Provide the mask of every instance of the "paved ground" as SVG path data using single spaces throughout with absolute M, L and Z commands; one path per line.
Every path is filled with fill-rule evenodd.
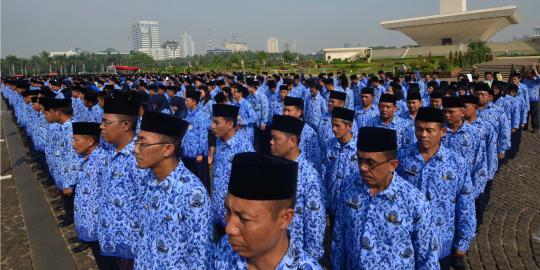
M 483 223 L 480 229 L 480 233 L 472 244 L 468 254 L 469 269 L 540 269 L 540 134 L 533 134 L 529 132 L 523 132 L 521 148 L 518 156 L 503 167 L 494 180 L 490 204 L 485 214 Z
M 0 169 L 2 178 L 1 183 L 1 240 L 0 250 L 2 255 L 1 264 L 1 269 L 31 269 L 33 268 L 29 242 L 27 235 L 18 193 L 13 177 L 7 177 L 13 175 L 10 166 L 10 161 L 7 152 L 4 131 L 2 127 L 0 138 L 0 146 L 1 164 Z

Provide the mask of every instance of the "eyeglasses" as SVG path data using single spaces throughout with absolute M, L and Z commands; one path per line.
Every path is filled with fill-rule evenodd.
M 375 163 L 373 160 L 360 158 L 358 161 L 358 162 L 361 168 L 362 165 L 364 165 L 371 171 L 375 169 L 381 165 L 388 162 L 392 160 L 393 159 L 386 160 L 382 162 L 378 163 Z
M 105 126 L 109 126 L 113 124 L 113 123 L 124 122 L 130 122 L 127 120 L 120 120 L 116 121 L 102 120 L 101 123 L 102 124 Z
M 155 145 L 160 145 L 171 144 L 173 143 L 167 142 L 162 142 L 147 144 L 149 143 L 142 143 L 138 140 L 136 140 L 134 141 L 135 147 L 141 148 L 139 149 L 143 150 L 148 147 Z

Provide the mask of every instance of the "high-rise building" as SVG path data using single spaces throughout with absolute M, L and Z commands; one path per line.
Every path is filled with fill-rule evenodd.
M 278 53 L 279 51 L 279 44 L 278 39 L 274 37 L 271 37 L 267 39 L 267 52 L 270 53 Z
M 249 50 L 248 44 L 244 42 L 229 41 L 225 41 L 223 44 L 223 46 L 225 50 L 229 50 L 233 52 L 245 52 Z
M 193 40 L 191 36 L 186 32 L 185 32 L 180 36 L 179 45 L 180 53 L 181 57 L 190 57 L 195 55 L 195 45 Z
M 133 24 L 131 28 L 131 37 L 133 44 L 133 49 L 135 50 L 153 48 L 160 48 L 161 46 L 160 40 L 159 23 L 158 21 L 140 21 Z
M 294 40 L 283 40 L 282 43 L 282 47 L 283 51 L 296 52 L 296 41 Z
M 162 44 L 162 49 L 166 50 L 165 51 L 166 57 L 168 59 L 180 58 L 182 57 L 181 52 L 179 45 L 179 43 L 175 41 L 170 41 L 168 40 Z

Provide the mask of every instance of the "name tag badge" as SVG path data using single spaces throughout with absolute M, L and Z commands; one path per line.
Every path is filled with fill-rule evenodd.
M 348 207 L 352 208 L 356 210 L 358 210 L 358 204 L 356 202 L 350 201 L 346 201 Z
M 406 173 L 412 176 L 416 176 L 417 174 L 417 172 L 410 170 L 404 170 Z

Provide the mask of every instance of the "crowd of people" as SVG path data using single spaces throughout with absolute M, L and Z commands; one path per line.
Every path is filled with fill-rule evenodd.
M 60 226 L 74 225 L 83 249 L 90 247 L 100 269 L 331 269 L 463 269 L 466 253 L 477 232 L 489 200 L 492 182 L 501 165 L 518 154 L 522 130 L 539 133 L 539 101 L 540 75 L 533 65 L 525 74 L 515 73 L 505 82 L 500 75 L 486 72 L 483 79 L 462 74 L 450 82 L 439 79 L 437 71 L 422 75 L 417 71 L 398 76 L 382 71 L 377 74 L 320 74 L 316 77 L 302 74 L 203 73 L 199 74 L 110 74 L 58 76 L 2 77 L 1 92 L 13 115 L 29 151 L 27 157 L 37 175 L 60 196 L 65 214 Z

